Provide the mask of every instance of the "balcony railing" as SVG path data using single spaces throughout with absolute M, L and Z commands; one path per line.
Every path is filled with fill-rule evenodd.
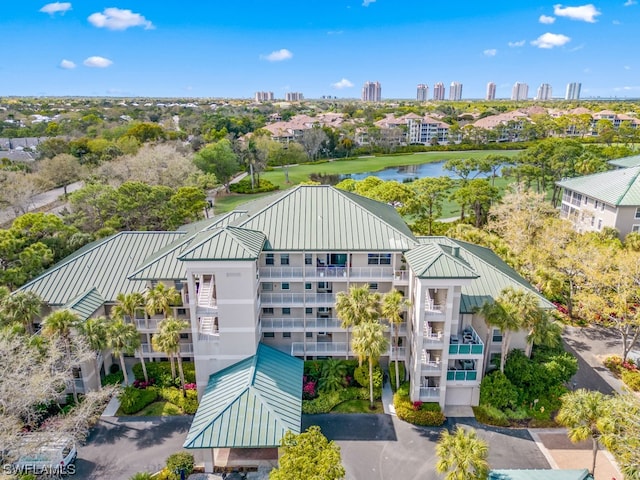
M 463 333 L 462 338 L 456 336 L 461 343 L 451 343 L 449 346 L 449 355 L 483 355 L 484 344 L 473 328 L 469 328 L 470 333 Z
M 262 317 L 261 319 L 263 331 L 302 331 L 306 329 L 308 331 L 339 331 L 344 330 L 341 328 L 342 320 L 335 318 L 307 318 L 306 320 L 302 318 L 276 318 Z
M 344 342 L 325 342 L 311 343 L 313 342 L 306 343 L 306 349 L 304 342 L 293 342 L 291 351 L 293 356 L 305 354 L 305 349 L 307 355 L 352 355 L 350 351 L 348 343 Z
M 390 355 L 390 360 L 402 360 L 406 358 L 406 348 L 404 347 L 391 347 L 389 352 L 388 350 L 385 355 Z
M 356 267 L 336 266 L 314 267 L 277 267 L 260 267 L 260 278 L 265 279 L 322 279 L 326 278 L 337 279 L 351 278 L 364 279 L 378 279 L 382 280 L 387 279 L 390 281 L 394 278 L 394 270 L 390 267 Z M 399 279 L 405 278 L 407 271 L 395 271 Z
M 158 319 L 153 318 L 149 319 L 135 319 L 136 328 L 139 330 L 152 330 L 157 331 L 159 323 L 164 319 Z
M 272 305 L 293 305 L 297 304 L 302 305 L 325 305 L 330 306 L 335 304 L 335 295 L 332 293 L 318 293 L 314 294 L 310 293 L 261 293 L 261 302 L 263 306 Z
M 424 361 L 422 362 L 421 363 L 421 372 L 424 373 L 440 373 L 442 370 L 442 365 L 440 362 L 430 361 Z
M 421 401 L 431 401 L 439 399 L 440 395 L 440 387 L 420 387 L 420 397 Z
M 473 370 L 447 370 L 447 381 L 477 381 L 477 371 Z
M 159 352 L 154 350 L 151 344 L 144 343 L 140 345 L 142 353 L 146 355 L 163 356 L 167 356 L 165 352 Z M 186 354 L 193 353 L 193 344 L 189 343 L 180 343 L 180 354 Z

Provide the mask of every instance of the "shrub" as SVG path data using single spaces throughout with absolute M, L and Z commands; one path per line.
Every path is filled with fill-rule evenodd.
M 317 414 L 328 413 L 337 405 L 345 401 L 352 400 L 369 400 L 369 388 L 351 387 L 332 392 L 320 393 L 317 398 L 310 400 L 303 400 L 302 405 L 302 413 L 307 414 Z M 374 390 L 374 399 L 380 399 L 382 392 L 381 388 Z
M 306 376 L 304 376 L 303 381 L 303 400 L 311 400 L 317 397 L 316 385 L 316 381 L 310 379 Z
M 112 363 L 109 368 L 109 372 L 110 374 L 114 374 L 118 372 L 120 372 L 120 366 L 116 363 Z
M 496 408 L 501 409 L 510 408 L 517 404 L 518 398 L 518 390 L 507 378 L 504 374 L 499 371 L 494 371 L 483 378 L 480 388 L 480 404 L 485 405 L 490 405 Z
M 309 380 L 313 380 L 318 381 L 321 375 L 322 369 L 322 362 L 317 360 L 310 361 L 304 361 L 304 373 L 308 378 Z
M 490 405 L 480 405 L 473 408 L 476 419 L 480 422 L 486 424 L 505 427 L 510 425 L 509 421 L 506 414 L 502 411 Z
M 251 194 L 275 191 L 280 187 L 263 178 L 260 178 L 257 185 L 252 189 L 251 186 L 251 178 L 248 176 L 238 182 L 230 185 L 229 186 L 230 191 L 235 193 L 246 194 Z
M 143 390 L 128 386 L 123 389 L 119 396 L 121 406 L 120 408 L 124 414 L 132 414 L 138 412 L 148 405 L 155 401 L 158 396 L 158 391 L 154 388 L 148 388 Z
M 636 370 L 624 370 L 621 375 L 622 380 L 631 390 L 636 391 L 640 391 L 640 373 Z
M 171 377 L 171 369 L 170 362 L 166 361 L 161 362 L 147 362 L 146 367 L 149 378 L 154 378 L 157 386 L 162 387 L 179 386 L 179 379 L 177 375 L 175 381 Z M 195 383 L 195 364 L 192 362 L 183 362 L 183 368 L 185 379 L 185 383 Z M 133 366 L 133 372 L 136 380 L 144 380 L 144 376 L 141 364 L 138 363 Z M 177 364 L 176 366 L 176 373 L 177 371 Z
M 110 385 L 117 385 L 121 384 L 124 380 L 124 377 L 123 372 L 119 371 L 118 372 L 107 375 L 102 379 L 102 384 L 103 386 Z
M 145 472 L 139 472 L 130 477 L 129 480 L 153 480 L 153 478 L 152 474 Z
M 331 391 L 335 391 L 345 387 L 345 379 L 347 375 L 347 366 L 339 360 L 333 359 L 325 360 L 322 365 L 321 376 L 319 380 L 319 388 L 324 392 Z
M 180 471 L 183 470 L 187 478 L 193 471 L 195 463 L 193 454 L 184 452 L 180 452 L 171 455 L 167 458 L 166 467 L 169 472 L 168 480 L 181 480 Z
M 395 391 L 397 390 L 396 385 L 395 366 L 395 362 L 391 362 L 389 366 L 389 377 L 392 390 Z M 399 361 L 398 364 L 400 385 L 404 382 L 406 377 L 406 371 L 404 362 Z
M 402 420 L 416 425 L 427 426 L 440 426 L 444 423 L 446 419 L 437 403 L 411 402 L 408 395 L 409 389 L 409 384 L 405 381 L 394 395 L 394 406 L 397 416 Z
M 369 369 L 368 365 L 364 364 L 356 368 L 354 372 L 354 378 L 359 385 L 363 387 L 369 387 Z M 378 388 L 382 388 L 383 382 L 383 374 L 378 364 L 373 369 L 373 383 L 374 389 Z
M 199 405 L 197 391 L 195 390 L 186 390 L 184 396 L 181 390 L 175 387 L 166 387 L 158 390 L 158 396 L 164 400 L 173 404 L 182 409 L 183 413 L 188 414 L 195 414 Z
M 141 389 L 145 389 L 148 387 L 154 386 L 155 384 L 155 379 L 149 377 L 149 381 L 139 380 L 138 379 L 134 380 L 133 385 L 136 388 Z

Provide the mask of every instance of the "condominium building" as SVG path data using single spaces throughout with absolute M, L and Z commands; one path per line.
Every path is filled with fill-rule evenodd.
M 539 86 L 537 91 L 536 100 L 543 101 L 548 101 L 552 99 L 552 88 L 550 84 L 544 83 Z
M 272 92 L 264 91 L 260 91 L 255 93 L 255 101 L 258 102 L 273 101 L 274 99 L 274 93 Z
M 528 99 L 528 91 L 529 89 L 528 84 L 524 83 L 516 82 L 512 88 L 511 100 L 519 101 Z
M 433 100 L 440 101 L 444 100 L 445 98 L 445 87 L 443 83 L 439 82 L 434 84 L 433 91 Z
M 461 83 L 457 82 L 453 82 L 450 84 L 449 99 L 449 100 L 454 101 L 458 101 L 462 99 L 462 89 L 463 85 Z
M 381 83 L 377 82 L 366 82 L 362 89 L 362 95 L 361 99 L 365 102 L 377 102 L 381 101 Z
M 285 95 L 285 100 L 289 102 L 293 102 L 302 101 L 304 98 L 303 94 L 299 92 L 287 92 Z
M 581 83 L 577 82 L 571 82 L 573 83 L 568 83 L 566 87 L 565 99 L 568 100 L 579 100 L 580 98 L 581 87 Z
M 425 84 L 418 84 L 417 87 L 417 92 L 416 97 L 417 101 L 421 101 L 423 102 L 428 100 L 429 87 Z
M 488 82 L 487 84 L 486 91 L 486 95 L 485 99 L 488 100 L 495 100 L 496 96 L 496 84 L 493 82 Z

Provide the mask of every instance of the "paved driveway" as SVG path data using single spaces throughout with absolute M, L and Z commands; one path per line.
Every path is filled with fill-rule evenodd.
M 177 416 L 175 417 L 102 417 L 97 425 L 92 430 L 85 445 L 79 446 L 75 478 L 97 480 L 126 480 L 136 472 L 155 472 L 163 468 L 169 455 L 182 450 L 182 446 L 192 420 L 193 416 Z
M 324 415 L 303 416 L 303 430 L 312 425 L 319 425 L 326 437 L 340 445 L 343 463 L 347 472 L 347 480 L 441 480 L 440 476 L 435 473 L 435 448 L 441 429 L 417 427 L 401 421 L 394 416 L 382 415 L 332 414 Z M 527 431 L 518 429 L 502 429 L 489 427 L 478 424 L 474 419 L 459 418 L 447 420 L 447 428 L 454 428 L 456 424 L 463 424 L 477 429 L 479 435 L 490 443 L 489 462 L 492 468 L 549 468 L 549 464 Z

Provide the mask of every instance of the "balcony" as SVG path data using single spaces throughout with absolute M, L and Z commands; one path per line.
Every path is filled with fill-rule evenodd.
M 409 277 L 409 275 L 408 271 L 404 270 L 395 270 L 393 275 L 394 283 L 398 285 L 408 285 Z
M 342 355 L 346 356 L 348 354 L 353 355 L 349 348 L 349 344 L 345 342 L 321 342 L 315 343 L 311 342 L 307 343 L 305 348 L 305 342 L 293 342 L 291 349 L 291 355 L 294 356 L 305 355 L 305 351 L 306 349 L 306 355 L 319 355 L 323 356 Z
M 149 319 L 135 319 L 135 324 L 138 331 L 151 331 L 156 332 L 158 329 L 159 323 L 164 319 L 160 318 L 153 318 Z
M 392 360 L 405 360 L 406 358 L 406 348 L 404 347 L 391 347 L 390 350 L 385 353 L 385 355 L 389 355 L 391 361 Z
M 433 304 L 428 301 L 425 305 L 425 322 L 434 321 L 446 321 L 446 306 L 442 304 Z
M 260 279 L 271 280 L 278 279 L 285 280 L 289 279 L 292 280 L 301 279 L 312 280 L 335 279 L 337 280 L 350 278 L 360 280 L 386 280 L 390 281 L 395 278 L 393 268 L 389 267 L 356 267 L 336 266 L 308 267 L 260 267 Z M 396 271 L 399 281 L 405 279 L 408 281 L 408 273 L 405 271 Z
M 477 370 L 453 370 L 451 369 L 447 371 L 447 381 L 477 381 Z
M 145 356 L 154 357 L 165 357 L 168 355 L 164 352 L 159 352 L 154 350 L 151 344 L 146 343 L 142 343 L 140 348 L 142 352 Z M 180 343 L 180 352 L 182 355 L 189 354 L 193 354 L 193 344 L 189 343 Z
M 261 317 L 262 331 L 274 332 L 289 331 L 309 331 L 343 331 L 341 326 L 342 320 L 335 318 L 307 318 L 306 320 L 303 318 L 269 318 Z
M 462 339 L 462 343 L 460 343 L 460 337 L 457 335 L 452 335 L 450 340 L 449 351 L 449 355 L 482 355 L 483 353 L 484 345 L 482 341 L 475 331 L 469 327 L 463 332 Z
M 440 397 L 440 387 L 420 387 L 420 401 L 428 401 L 430 402 L 434 401 L 438 401 Z
M 310 293 L 261 293 L 261 302 L 263 306 L 280 306 L 278 305 L 287 306 L 295 305 L 306 306 L 312 306 L 316 305 L 321 306 L 333 306 L 335 303 L 335 295 L 332 293 L 318 293 L 314 294 Z

